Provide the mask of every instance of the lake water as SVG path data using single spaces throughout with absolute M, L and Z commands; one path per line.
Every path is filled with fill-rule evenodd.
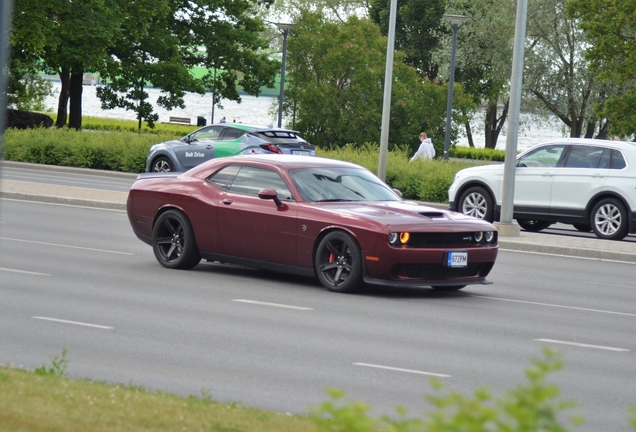
M 243 95 L 241 103 L 227 100 L 222 101 L 223 108 L 215 107 L 214 120 L 218 123 L 222 117 L 226 117 L 227 122 L 238 122 L 259 125 L 277 124 L 278 101 L 276 97 L 262 96 L 258 97 Z M 538 143 L 565 136 L 559 120 L 555 118 L 538 120 L 532 115 L 521 113 L 520 118 L 519 134 L 517 145 L 518 150 L 524 150 Z M 184 98 L 186 108 L 169 111 L 154 104 L 155 111 L 159 116 L 159 122 L 167 122 L 170 116 L 183 117 L 189 117 L 193 124 L 197 124 L 197 117 L 204 117 L 209 125 L 211 121 L 212 99 L 211 93 L 201 95 L 194 93 L 187 93 Z M 83 89 L 82 110 L 84 116 L 88 116 L 135 120 L 135 113 L 123 109 L 101 110 L 101 103 L 96 95 L 97 86 L 85 85 Z M 478 113 L 472 124 L 475 147 L 484 148 L 483 127 L 483 113 Z M 45 104 L 52 112 L 56 112 L 60 88 L 59 82 L 53 82 L 53 95 L 46 98 Z M 146 88 L 150 101 L 155 101 L 161 93 L 158 89 Z M 498 140 L 497 149 L 505 150 L 506 145 L 506 136 L 504 130 Z M 468 142 L 464 134 L 458 141 L 458 145 L 468 146 Z M 291 119 L 283 118 L 283 125 L 291 123 Z

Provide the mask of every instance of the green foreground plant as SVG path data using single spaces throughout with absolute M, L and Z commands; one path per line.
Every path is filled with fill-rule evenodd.
M 52 367 L 48 368 L 44 364 L 40 367 L 35 369 L 34 372 L 37 375 L 48 375 L 63 378 L 67 376 L 66 369 L 69 362 L 66 358 L 67 351 L 65 347 L 62 351 L 61 356 L 50 356 L 52 365 Z

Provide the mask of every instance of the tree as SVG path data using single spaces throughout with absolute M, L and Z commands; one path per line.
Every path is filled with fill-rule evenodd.
M 448 27 L 443 25 L 442 17 L 445 12 L 446 0 L 404 0 L 398 5 L 395 34 L 395 49 L 403 51 L 406 56 L 406 63 L 414 67 L 420 76 L 433 80 L 437 78 L 439 67 L 438 63 L 433 59 L 433 55 L 439 46 L 443 35 L 449 34 Z M 388 34 L 388 29 L 390 5 L 390 0 L 371 0 L 370 17 L 375 23 L 379 25 L 384 35 Z
M 351 143 L 379 142 L 382 111 L 383 87 L 385 68 L 386 38 L 381 35 L 378 26 L 365 19 L 351 17 L 344 23 L 329 21 L 322 14 L 304 11 L 296 21 L 297 25 L 289 39 L 289 81 L 285 109 L 289 114 L 295 101 L 299 104 L 296 127 L 311 142 L 322 147 L 336 147 Z M 412 67 L 404 63 L 404 54 L 398 51 L 395 55 L 391 116 L 389 140 L 391 145 L 409 144 L 414 148 L 418 142 L 417 137 L 422 130 L 427 131 L 439 145 L 443 142 L 445 118 L 446 88 L 423 80 Z
M 514 29 L 514 3 L 495 0 L 448 0 L 448 10 L 454 14 L 469 16 L 471 20 L 463 25 L 458 33 L 457 63 L 455 81 L 464 84 L 464 91 L 471 95 L 475 106 L 485 105 L 484 130 L 485 148 L 495 148 L 500 134 L 505 124 L 508 115 L 509 87 Z M 471 123 L 475 110 L 467 110 L 463 113 L 466 135 L 470 146 L 474 147 Z M 497 38 L 492 38 L 493 29 L 497 29 Z M 447 40 L 445 52 L 451 51 Z
M 38 63 L 40 69 L 59 74 L 62 88 L 58 104 L 57 127 L 66 125 L 68 103 L 70 98 L 70 112 L 69 127 L 81 128 L 81 100 L 83 77 L 84 72 L 96 70 L 104 60 L 106 47 L 118 37 L 119 25 L 118 12 L 111 2 L 106 0 L 80 0 L 71 2 L 67 0 L 52 0 L 45 2 L 34 0 L 16 0 L 14 17 L 12 29 L 14 52 L 19 51 L 24 59 Z
M 607 84 L 612 84 L 620 88 L 621 92 L 615 92 L 608 97 L 605 105 L 600 107 L 597 114 L 605 116 L 611 121 L 611 133 L 624 136 L 630 136 L 636 133 L 636 42 L 634 35 L 636 28 L 636 18 L 633 13 L 636 8 L 636 0 L 570 0 L 567 4 L 567 11 L 571 19 L 580 20 L 580 27 L 585 34 L 586 39 L 584 43 L 585 53 L 585 59 L 589 61 L 591 70 L 598 73 L 597 79 Z
M 143 87 L 149 84 L 160 88 L 166 93 L 157 100 L 158 104 L 167 108 L 183 107 L 183 96 L 185 91 L 204 93 L 206 88 L 215 89 L 215 101 L 222 98 L 240 101 L 237 86 L 241 86 L 248 94 L 257 95 L 262 85 L 272 87 L 280 64 L 261 52 L 266 46 L 265 42 L 259 35 L 263 28 L 263 21 L 254 17 L 254 3 L 247 0 L 227 2 L 220 0 L 206 0 L 173 2 L 168 0 L 149 0 L 132 4 L 123 0 L 120 7 L 129 18 L 122 22 L 123 35 L 108 48 L 109 57 L 101 71 L 108 84 L 97 92 L 105 108 L 122 107 L 136 112 L 140 128 L 142 120 L 147 120 L 151 127 L 157 119 Z M 202 79 L 194 79 L 189 70 L 194 66 L 203 66 L 211 69 Z M 214 68 L 223 70 L 214 79 Z
M 578 27 L 578 20 L 567 17 L 563 0 L 536 0 L 529 5 L 528 14 L 527 46 L 525 54 L 525 91 L 537 99 L 569 128 L 571 137 L 606 138 L 609 128 L 608 119 L 598 115 L 594 110 L 595 106 L 603 106 L 608 98 L 617 91 L 615 86 L 604 84 L 596 80 L 598 74 L 590 68 L 590 64 L 584 57 L 584 51 L 588 45 L 585 40 L 583 31 Z

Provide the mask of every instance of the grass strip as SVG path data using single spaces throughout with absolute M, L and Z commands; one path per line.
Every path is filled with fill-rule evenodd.
M 269 432 L 299 432 L 316 430 L 316 426 L 306 417 L 272 412 L 243 406 L 237 403 L 221 403 L 214 401 L 205 393 L 200 397 L 192 396 L 185 398 L 173 394 L 158 392 L 149 392 L 139 387 L 109 384 L 84 380 L 76 381 L 52 375 L 42 375 L 19 369 L 0 367 L 0 431 L 56 432 L 117 431 L 170 431 Z

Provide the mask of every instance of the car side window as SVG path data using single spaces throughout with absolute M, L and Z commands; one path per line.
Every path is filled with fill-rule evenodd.
M 611 158 L 610 169 L 623 169 L 626 167 L 626 163 L 624 158 L 621 152 L 617 150 L 613 149 L 611 153 Z
M 563 167 L 572 168 L 596 168 L 600 166 L 599 162 L 602 160 L 604 149 L 600 147 L 576 145 L 572 147 Z
M 202 141 L 207 140 L 216 140 L 220 135 L 224 127 L 216 126 L 213 126 L 196 131 L 189 136 L 190 142 Z
M 566 146 L 564 145 L 549 145 L 551 146 L 546 146 L 536 149 L 520 158 L 517 162 L 517 167 L 556 167 Z
M 232 127 L 227 127 L 221 139 L 225 141 L 226 140 L 233 140 L 238 138 L 245 134 L 246 131 L 244 130 Z
M 233 193 L 243 194 L 253 196 L 257 196 L 260 191 L 264 189 L 275 189 L 280 200 L 292 200 L 292 195 L 287 185 L 277 172 L 266 169 L 245 165 L 243 165 L 233 181 L 229 191 Z
M 218 171 L 206 179 L 211 183 L 215 185 L 224 190 L 228 191 L 230 188 L 234 179 L 240 168 L 240 165 L 229 165 Z

